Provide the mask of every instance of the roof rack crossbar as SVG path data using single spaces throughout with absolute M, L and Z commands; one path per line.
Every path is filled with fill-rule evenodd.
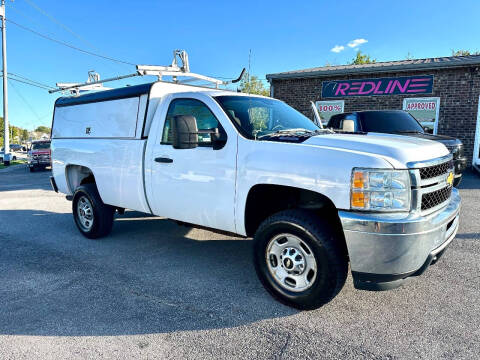
M 160 81 L 163 76 L 171 76 L 173 83 L 181 84 L 198 81 L 204 81 L 214 84 L 216 88 L 221 85 L 226 85 L 239 82 L 243 77 L 246 71 L 244 67 L 238 78 L 230 81 L 224 81 L 207 76 L 190 72 L 187 52 L 184 50 L 174 50 L 173 55 L 173 60 L 171 66 L 139 65 L 136 66 L 136 73 L 100 80 L 99 76 L 92 76 L 92 71 L 89 72 L 89 81 L 80 84 L 64 83 L 57 83 L 57 89 L 49 90 L 49 94 L 61 91 L 69 91 L 74 94 L 78 94 L 80 90 L 98 90 L 103 88 L 95 85 L 102 84 L 106 82 L 119 80 L 137 76 L 157 76 Z M 179 81 L 178 77 L 187 78 Z

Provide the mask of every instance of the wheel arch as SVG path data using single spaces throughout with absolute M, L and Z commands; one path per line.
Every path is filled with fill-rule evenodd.
M 266 218 L 275 213 L 284 210 L 297 208 L 310 210 L 319 216 L 326 217 L 332 220 L 332 224 L 341 235 L 341 239 L 345 242 L 341 224 L 337 209 L 332 200 L 324 194 L 310 190 L 291 186 L 268 184 L 257 184 L 251 187 L 247 195 L 244 216 L 245 231 L 248 236 L 253 236 L 258 227 Z
M 92 183 L 96 185 L 95 177 L 93 171 L 89 168 L 85 166 L 73 164 L 70 164 L 65 167 L 65 175 L 66 181 L 69 191 L 73 194 L 77 188 L 81 185 L 88 183 Z

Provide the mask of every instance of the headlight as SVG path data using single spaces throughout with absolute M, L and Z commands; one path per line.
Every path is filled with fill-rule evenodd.
M 371 211 L 410 211 L 411 188 L 408 170 L 390 170 L 368 169 L 354 168 L 352 172 L 351 189 L 351 209 Z

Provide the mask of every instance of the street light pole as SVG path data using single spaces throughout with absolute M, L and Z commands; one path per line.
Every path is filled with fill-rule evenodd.
M 3 157 L 4 165 L 9 165 L 10 163 L 9 123 L 8 122 L 8 100 L 7 77 L 7 61 L 6 38 L 6 30 L 5 7 L 5 0 L 2 0 L 1 3 L 0 15 L 2 18 L 2 48 L 3 70 L 3 109 L 4 131 L 4 155 Z

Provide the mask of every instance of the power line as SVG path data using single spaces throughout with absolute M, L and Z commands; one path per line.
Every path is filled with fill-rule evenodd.
M 14 85 L 15 84 L 11 83 L 10 84 L 16 93 L 20 98 L 26 105 L 35 116 L 39 122 L 40 120 L 41 122 L 41 118 L 30 104 L 23 96 L 19 91 Z M 7 80 L 13 80 L 11 78 Z
M 8 72 L 8 75 L 14 76 L 37 85 L 48 88 L 55 89 L 55 87 L 53 86 L 47 85 L 49 84 L 44 84 L 42 83 L 28 78 L 14 73 Z
M 41 14 L 46 17 L 53 23 L 63 28 L 63 29 L 71 34 L 88 46 L 89 48 L 94 50 L 99 53 L 103 52 L 89 41 L 74 31 L 66 25 L 64 24 L 53 16 L 48 13 L 39 6 L 32 1 L 30 0 L 25 0 L 31 7 Z M 127 64 L 123 64 L 121 65 L 125 65 Z M 121 64 L 116 64 L 119 65 Z
M 25 14 L 12 4 L 8 3 L 5 4 L 8 6 L 9 11 L 11 10 L 15 12 L 18 16 L 19 15 L 25 19 L 29 24 L 36 24 L 37 26 L 44 27 L 44 25 L 40 23 L 30 16 Z
M 43 90 L 50 90 L 53 88 L 49 87 L 46 87 L 32 83 L 31 83 L 27 81 L 22 80 L 10 77 L 9 76 L 8 80 L 11 80 L 22 83 L 39 88 Z M 2 77 L 1 74 L 0 77 Z
M 30 0 L 25 0 L 30 6 L 49 19 L 54 23 L 58 25 L 68 32 L 70 33 L 89 46 L 94 49 L 98 51 L 100 50 L 97 48 L 91 43 L 75 32 L 67 26 L 45 11 L 32 1 Z
M 15 25 L 38 36 L 48 40 L 56 43 L 70 48 L 80 52 L 101 58 L 115 62 L 133 66 L 136 66 L 136 64 L 121 60 L 102 55 L 94 53 L 90 51 L 82 49 L 65 42 L 58 40 L 46 35 L 40 33 L 21 24 L 17 23 L 9 19 L 5 20 Z

